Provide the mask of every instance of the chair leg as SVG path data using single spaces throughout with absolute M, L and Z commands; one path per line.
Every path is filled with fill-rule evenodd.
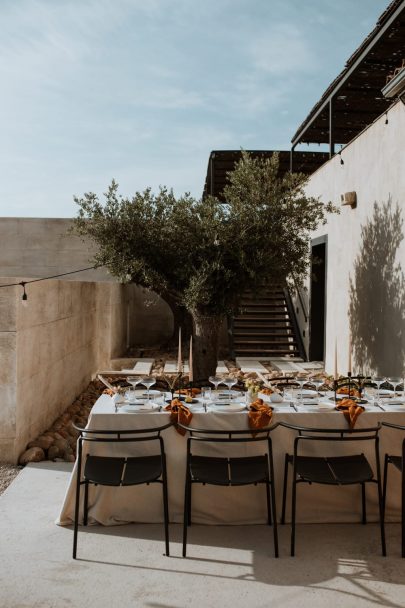
M 286 508 L 287 488 L 288 475 L 289 455 L 287 454 L 286 453 L 285 458 L 284 474 L 283 489 L 282 509 L 281 520 L 281 524 L 285 524 L 285 512 Z
M 405 477 L 404 464 L 402 464 L 402 481 L 401 504 L 401 553 L 402 557 L 405 557 Z
M 77 443 L 77 453 L 76 484 L 75 508 L 74 517 L 74 526 L 73 549 L 73 559 L 76 559 L 77 553 L 78 534 L 79 514 L 80 495 L 81 483 L 81 466 L 82 448 L 81 437 L 79 437 Z
M 295 530 L 296 508 L 296 479 L 294 474 L 292 489 L 292 494 L 291 517 L 291 556 L 295 556 Z
M 376 478 L 378 490 L 379 513 L 380 525 L 381 542 L 382 550 L 382 555 L 386 557 L 386 544 L 385 535 L 384 514 L 383 497 L 381 479 L 381 469 L 379 455 L 379 443 L 377 437 L 376 442 Z
M 87 480 L 85 483 L 84 503 L 83 520 L 83 525 L 86 526 L 88 525 L 88 502 L 89 484 Z
M 188 526 L 191 526 L 191 499 L 192 487 L 191 480 L 189 485 L 188 508 Z
M 273 527 L 274 549 L 274 554 L 277 559 L 279 555 L 278 540 L 277 516 L 276 511 L 275 491 L 274 476 L 274 471 L 272 454 L 270 454 L 270 464 L 271 494 L 271 502 L 273 518 Z
M 165 538 L 165 542 L 166 556 L 170 556 L 169 545 L 169 521 L 168 498 L 167 477 L 166 464 L 166 460 L 163 456 L 162 477 L 163 504 L 164 508 L 164 518 Z
M 189 516 L 191 505 L 191 494 L 189 491 L 189 485 L 191 485 L 191 482 L 188 470 L 186 476 L 185 490 L 184 505 L 183 528 L 183 548 L 182 553 L 183 557 L 186 557 L 187 539 L 187 532 Z
M 389 455 L 385 453 L 384 464 L 383 485 L 383 517 L 385 522 L 385 513 L 386 501 L 387 491 L 388 477 L 388 473 Z
M 365 483 L 363 483 L 361 484 L 362 496 L 362 523 L 364 526 L 367 522 L 366 509 L 366 498 L 365 487 Z
M 272 524 L 272 518 L 270 500 L 270 481 L 268 476 L 265 483 L 266 489 L 267 513 L 268 525 L 271 526 Z

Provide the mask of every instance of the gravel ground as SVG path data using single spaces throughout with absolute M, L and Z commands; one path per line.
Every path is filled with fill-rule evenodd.
M 0 463 L 0 495 L 2 494 L 18 474 L 22 468 L 22 467 L 17 466 L 5 463 Z

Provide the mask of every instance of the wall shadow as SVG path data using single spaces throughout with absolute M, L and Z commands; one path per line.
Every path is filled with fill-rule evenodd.
M 404 237 L 402 212 L 398 205 L 393 205 L 390 198 L 388 202 L 380 204 L 375 201 L 372 215 L 361 229 L 361 242 L 360 249 L 355 261 L 353 275 L 350 279 L 350 294 L 349 315 L 355 361 L 358 368 L 363 371 L 382 375 L 403 376 L 405 362 L 405 278 L 400 261 L 397 258 L 398 249 Z

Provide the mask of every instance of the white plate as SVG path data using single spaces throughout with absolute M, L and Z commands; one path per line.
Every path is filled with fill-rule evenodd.
M 158 404 L 152 402 L 148 404 L 147 403 L 140 405 L 125 405 L 119 408 L 119 412 L 130 413 L 149 413 L 157 411 L 161 408 Z
M 152 388 L 149 392 L 149 395 L 152 397 L 161 396 L 161 391 L 157 390 L 152 390 Z M 147 398 L 147 391 L 142 390 L 144 391 L 139 391 L 139 394 L 137 390 L 137 393 L 138 397 Z
M 229 392 L 226 388 L 225 390 L 213 391 L 212 390 L 212 394 L 216 401 L 218 399 L 222 399 L 229 400 L 229 396 L 236 397 L 241 395 L 241 391 L 232 390 Z
M 234 403 L 226 405 L 222 404 L 214 403 L 209 406 L 209 410 L 222 413 L 230 413 L 242 411 L 246 409 L 246 408 L 245 404 L 238 403 Z
M 310 389 L 303 389 L 302 391 L 302 395 L 305 397 L 318 397 L 318 392 L 314 390 Z M 296 395 L 300 396 L 301 395 L 301 391 L 298 387 L 296 390 Z

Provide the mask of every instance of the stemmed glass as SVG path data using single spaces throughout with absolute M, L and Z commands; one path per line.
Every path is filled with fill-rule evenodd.
M 217 391 L 218 389 L 218 385 L 222 383 L 223 382 L 222 378 L 221 378 L 217 376 L 210 376 L 209 378 L 209 382 L 213 384 L 215 388 L 214 390 Z
M 300 398 L 302 402 L 303 400 L 303 386 L 308 382 L 307 378 L 302 378 L 296 377 L 295 380 L 300 386 Z
M 148 402 L 150 399 L 150 387 L 154 385 L 156 383 L 156 379 L 155 378 L 151 376 L 147 376 L 147 377 L 142 378 L 140 382 L 142 384 L 147 388 L 147 396 Z
M 394 397 L 396 397 L 396 391 L 397 387 L 401 385 L 403 381 L 403 379 L 399 377 L 388 377 L 387 379 L 390 384 L 394 387 Z
M 142 382 L 142 378 L 141 378 L 133 376 L 131 377 L 127 377 L 126 379 L 128 383 L 132 386 L 133 391 L 135 391 L 137 385 L 141 383 Z
M 380 395 L 380 387 L 386 380 L 386 378 L 385 377 L 373 376 L 372 378 L 372 382 L 377 385 L 377 398 L 379 401 Z
M 205 412 L 207 411 L 207 404 L 211 399 L 211 387 L 202 387 L 201 390 L 201 396 L 202 402 Z
M 324 380 L 323 379 L 316 378 L 311 380 L 310 382 L 314 385 L 317 392 L 319 395 L 319 390 L 322 385 L 324 384 Z
M 234 377 L 230 376 L 224 380 L 224 384 L 228 387 L 230 401 L 232 401 L 232 393 L 231 391 L 232 387 L 236 385 L 238 381 Z

